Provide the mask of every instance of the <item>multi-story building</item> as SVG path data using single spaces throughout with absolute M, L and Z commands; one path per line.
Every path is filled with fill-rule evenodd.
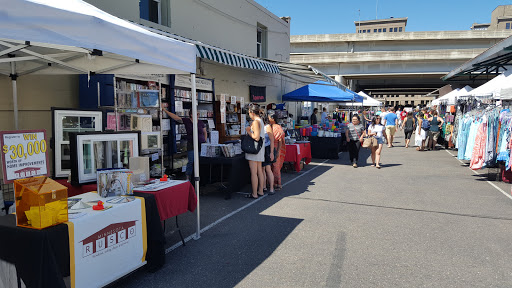
M 471 26 L 471 30 L 512 30 L 512 5 L 501 5 L 495 8 L 491 14 L 491 23 L 475 23 Z
M 394 18 L 392 17 L 387 19 L 382 19 L 359 21 L 355 21 L 354 23 L 356 27 L 356 33 L 390 33 L 405 32 L 405 28 L 407 24 L 407 18 Z
M 444 75 L 512 34 L 512 29 L 507 29 L 507 20 L 512 13 L 512 5 L 500 6 L 493 11 L 490 27 L 494 25 L 497 29 L 480 30 L 487 24 L 475 25 L 471 31 L 438 31 L 404 32 L 408 18 L 395 18 L 355 22 L 356 33 L 344 34 L 292 35 L 291 40 L 291 55 L 290 59 L 292 63 L 312 65 L 356 91 L 362 91 L 387 105 L 407 105 L 418 106 L 427 105 L 435 98 L 444 94 L 445 89 L 439 89 L 450 83 L 455 88 L 467 85 L 474 87 L 484 83 L 478 80 L 471 82 L 445 82 L 440 79 Z M 389 28 L 400 24 L 402 28 L 402 33 L 389 33 Z

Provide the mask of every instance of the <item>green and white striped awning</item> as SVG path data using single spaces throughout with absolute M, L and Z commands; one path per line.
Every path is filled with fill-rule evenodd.
M 251 57 L 221 49 L 210 46 L 196 44 L 196 53 L 197 57 L 206 59 L 228 65 L 241 68 L 251 69 L 263 71 L 270 73 L 279 74 L 280 72 L 278 65 L 267 61 L 261 60 L 257 58 Z

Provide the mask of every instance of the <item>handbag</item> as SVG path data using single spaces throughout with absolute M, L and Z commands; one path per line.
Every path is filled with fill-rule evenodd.
M 371 142 L 372 138 L 370 137 L 366 137 L 368 138 L 364 138 L 362 145 L 363 148 L 370 148 L 372 144 L 372 140 Z
M 374 137 L 366 137 L 368 138 L 364 138 L 362 145 L 363 148 L 377 147 L 378 146 L 378 142 L 376 138 Z
M 254 140 L 251 136 L 247 135 L 242 135 L 241 140 L 241 148 L 245 153 L 252 154 L 258 154 L 261 149 L 263 145 L 263 140 L 260 136 L 260 138 L 258 141 Z

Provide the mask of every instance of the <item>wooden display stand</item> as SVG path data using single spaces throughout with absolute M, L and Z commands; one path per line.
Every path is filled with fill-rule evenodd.
M 225 143 L 226 141 L 239 140 L 241 136 L 242 130 L 244 129 L 241 121 L 242 109 L 238 100 L 235 105 L 231 103 L 226 103 L 226 123 L 221 123 L 221 113 L 216 113 L 215 123 L 216 121 L 216 127 L 219 132 L 219 143 Z M 220 111 L 220 101 L 215 101 L 215 107 L 216 111 Z M 235 106 L 233 110 L 228 109 L 229 104 Z M 230 132 L 236 132 L 232 130 L 238 130 L 237 134 Z M 237 125 L 240 128 L 236 129 Z

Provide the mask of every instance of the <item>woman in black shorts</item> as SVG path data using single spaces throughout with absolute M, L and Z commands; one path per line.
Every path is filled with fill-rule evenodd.
M 274 178 L 272 170 L 272 163 L 274 163 L 276 159 L 276 153 L 275 149 L 274 136 L 271 124 L 269 122 L 269 116 L 273 115 L 275 112 L 269 109 L 267 117 L 261 117 L 264 121 L 265 125 L 264 130 L 265 128 L 265 147 L 264 145 L 265 153 L 265 159 L 263 163 L 262 162 L 264 176 L 266 185 L 269 185 L 268 193 L 273 196 L 274 192 Z M 264 187 L 264 191 L 266 192 L 266 187 Z
M 415 129 L 416 123 L 412 112 L 409 112 L 407 115 L 406 121 L 403 121 L 402 126 L 401 128 L 404 130 L 405 136 L 405 147 L 408 148 L 411 137 Z

